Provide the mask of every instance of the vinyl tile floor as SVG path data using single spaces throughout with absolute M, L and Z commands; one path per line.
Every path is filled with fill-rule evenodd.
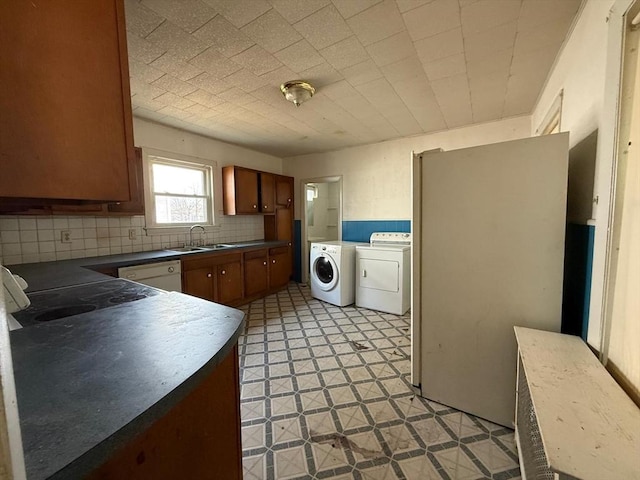
M 241 408 L 244 480 L 324 479 L 355 480 L 497 479 L 520 479 L 513 431 L 417 396 L 410 382 L 410 317 L 387 314 L 353 306 L 340 308 L 313 298 L 308 287 L 292 282 L 287 289 L 242 307 L 247 314 L 246 329 L 240 340 Z

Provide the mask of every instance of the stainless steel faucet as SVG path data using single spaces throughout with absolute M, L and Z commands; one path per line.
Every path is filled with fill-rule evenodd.
M 189 232 L 189 246 L 196 246 L 193 241 L 192 234 L 193 236 L 193 230 L 196 228 L 200 228 L 202 231 L 202 233 L 205 233 L 205 228 L 202 226 L 198 224 L 194 224 L 196 225 L 191 226 Z

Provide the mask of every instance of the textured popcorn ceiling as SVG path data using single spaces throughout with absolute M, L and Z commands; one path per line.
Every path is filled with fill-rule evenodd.
M 530 113 L 561 45 L 580 6 L 580 0 L 160 0 L 126 0 L 126 14 L 133 115 L 279 156 L 286 156 L 338 149 Z M 298 108 L 285 100 L 279 89 L 281 82 L 302 78 L 317 87 L 316 96 Z

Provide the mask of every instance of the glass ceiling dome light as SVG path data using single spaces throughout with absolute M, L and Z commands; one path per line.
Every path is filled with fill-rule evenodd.
M 280 88 L 287 101 L 293 102 L 298 107 L 304 102 L 310 99 L 315 94 L 315 88 L 308 82 L 300 80 L 295 80 L 283 83 Z

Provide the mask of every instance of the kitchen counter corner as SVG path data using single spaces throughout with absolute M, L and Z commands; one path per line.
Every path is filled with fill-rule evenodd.
M 244 315 L 241 311 L 178 293 L 168 293 L 158 296 L 11 332 L 14 368 L 27 470 L 29 479 L 81 477 L 101 465 L 118 450 L 164 415 L 204 380 L 233 349 L 244 323 Z

